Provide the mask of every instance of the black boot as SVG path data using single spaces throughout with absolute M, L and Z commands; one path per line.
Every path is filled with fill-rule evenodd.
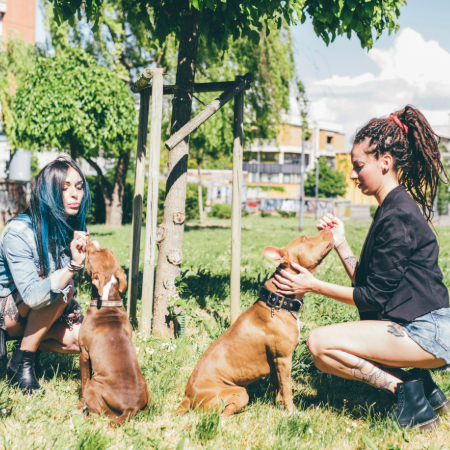
M 42 352 L 38 349 L 35 353 L 35 370 L 36 376 L 38 379 L 43 377 L 45 373 L 45 370 L 40 360 L 40 356 Z M 21 344 L 21 340 L 19 340 L 14 342 L 13 347 L 14 348 L 20 349 Z
M 433 430 L 439 426 L 440 422 L 433 409 L 425 397 L 422 379 L 400 383 L 397 386 L 396 392 L 397 398 L 397 403 L 389 415 L 392 420 L 398 423 L 399 426 L 405 428 L 407 427 L 416 428 L 423 431 L 429 431 Z
M 440 388 L 436 384 L 433 380 L 429 371 L 425 369 L 412 369 L 407 372 L 423 381 L 425 395 L 428 401 L 432 407 L 436 414 L 444 414 L 450 410 L 450 402 Z
M 35 371 L 35 353 L 21 350 L 17 347 L 13 347 L 13 353 L 7 367 L 7 376 L 12 385 L 16 385 L 25 392 L 31 394 L 37 392 L 44 393 L 44 391 L 39 384 Z

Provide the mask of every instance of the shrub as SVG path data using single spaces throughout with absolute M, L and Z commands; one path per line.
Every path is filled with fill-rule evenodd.
M 377 206 L 373 205 L 371 205 L 370 208 L 370 214 L 372 218 L 374 217 L 377 209 Z
M 92 176 L 86 176 L 92 199 L 91 212 L 89 219 L 89 223 L 100 224 L 105 223 L 106 215 L 106 210 L 100 183 L 98 177 Z M 186 200 L 186 220 L 190 220 L 199 218 L 198 203 L 198 185 L 195 183 L 187 183 Z M 127 179 L 125 185 L 124 191 L 122 224 L 132 223 L 132 214 L 134 190 L 134 179 Z M 158 222 L 162 221 L 164 209 L 165 191 L 165 183 L 159 183 L 158 216 Z M 147 179 L 146 179 L 144 193 L 142 221 L 144 225 L 146 219 L 147 201 Z M 203 186 L 202 191 L 204 206 L 206 202 L 207 188 Z M 108 178 L 113 178 L 108 176 L 106 181 L 110 181 Z
M 277 210 L 278 214 L 285 218 L 292 218 L 296 216 L 296 212 L 294 211 L 290 211 L 290 212 L 282 210 Z
M 216 217 L 220 219 L 230 219 L 231 217 L 231 205 L 230 205 L 226 203 L 217 203 L 213 205 L 212 205 L 211 209 L 211 213 L 210 213 L 212 217 Z

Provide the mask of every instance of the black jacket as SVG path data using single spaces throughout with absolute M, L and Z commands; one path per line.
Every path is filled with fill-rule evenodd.
M 377 211 L 363 247 L 355 276 L 354 302 L 358 309 L 362 320 L 388 319 L 397 322 L 406 322 L 440 308 L 449 306 L 448 288 L 443 283 L 443 276 L 438 264 L 439 249 L 436 238 L 418 206 L 401 185 L 389 192 Z

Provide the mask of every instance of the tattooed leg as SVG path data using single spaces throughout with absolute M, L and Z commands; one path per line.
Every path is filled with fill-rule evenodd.
M 391 323 L 387 328 L 389 329 L 387 331 L 392 334 L 396 337 L 405 337 L 406 335 L 406 334 L 403 328 L 399 324 L 395 323 Z
M 368 361 L 361 359 L 363 358 L 356 357 L 358 360 L 355 366 L 350 368 L 350 372 L 352 376 L 366 383 L 381 389 L 386 389 L 392 391 L 390 378 L 390 374 L 389 374 L 381 369 L 376 365 Z
M 4 313 L 4 320 L 7 330 L 9 337 L 17 337 L 23 335 L 24 330 L 27 323 L 27 317 L 29 310 L 30 310 L 28 306 L 24 304 L 22 299 L 18 292 L 14 292 L 5 299 L 6 303 Z

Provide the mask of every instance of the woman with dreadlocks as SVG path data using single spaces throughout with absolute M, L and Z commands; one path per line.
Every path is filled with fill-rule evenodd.
M 85 224 L 85 218 L 90 206 L 90 195 L 86 180 L 80 169 L 71 158 L 61 156 L 44 167 L 33 181 L 30 202 L 26 212 L 9 221 L 0 238 L 0 332 L 7 334 L 6 339 L 20 339 L 14 344 L 12 356 L 7 366 L 7 376 L 11 382 L 27 393 L 41 391 L 36 372 L 42 370 L 38 357 L 40 352 L 79 353 L 78 336 L 81 319 L 81 309 L 74 299 L 74 285 L 72 279 L 74 273 L 83 267 L 88 236 Z
M 441 163 L 437 137 L 420 111 L 409 105 L 386 118 L 370 120 L 356 135 L 351 154 L 353 169 L 350 176 L 364 195 L 374 196 L 379 204 L 358 263 L 346 240 L 343 222 L 329 214 L 319 221 L 318 229 L 331 228 L 334 236 L 334 246 L 352 282 L 354 287 L 342 287 L 318 280 L 304 268 L 293 263 L 299 274 L 291 275 L 282 269 L 275 277 L 280 295 L 316 293 L 358 308 L 362 321 L 338 324 L 317 328 L 311 332 L 307 344 L 317 368 L 323 372 L 351 380 L 363 381 L 390 394 L 398 401 L 389 416 L 401 426 L 430 430 L 440 425 L 436 414 L 450 411 L 450 402 L 434 382 L 428 370 L 450 364 L 450 318 L 449 297 L 438 262 L 439 249 L 436 238 L 429 225 L 433 215 L 433 203 L 441 177 L 449 181 Z M 405 372 L 404 367 L 413 367 Z

